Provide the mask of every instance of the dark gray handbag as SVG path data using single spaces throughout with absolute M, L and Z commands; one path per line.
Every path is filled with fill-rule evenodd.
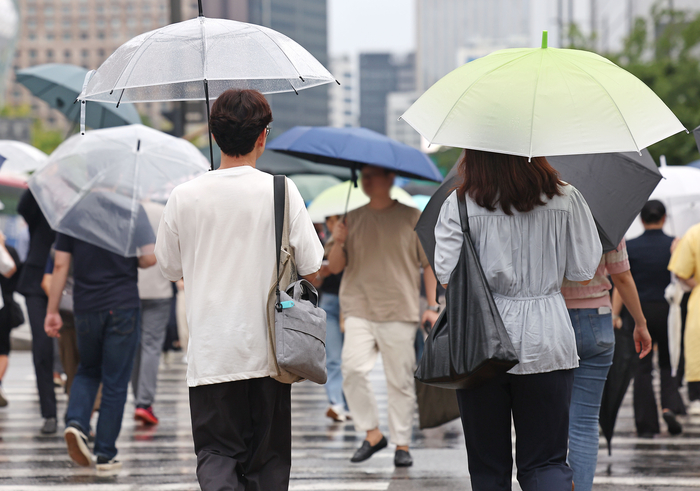
M 286 197 L 286 176 L 274 176 L 275 226 L 277 266 L 277 274 L 275 314 L 275 351 L 278 367 L 300 377 L 324 385 L 327 379 L 325 343 L 326 329 L 326 312 L 318 306 L 319 294 L 310 282 L 303 279 L 293 282 L 284 291 L 280 291 L 279 283 L 280 273 L 279 269 L 284 225 L 284 212 Z
M 485 381 L 509 370 L 518 363 L 517 355 L 496 306 L 478 256 L 470 237 L 466 203 L 462 199 L 458 199 L 460 219 L 462 227 L 463 242 L 459 261 L 451 275 L 446 292 L 446 307 L 439 317 L 426 340 L 423 354 L 414 377 L 425 384 L 444 388 L 463 389 L 477 386 Z

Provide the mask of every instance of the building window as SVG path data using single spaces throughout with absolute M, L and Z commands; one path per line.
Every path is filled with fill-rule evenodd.
M 135 28 L 137 24 L 136 19 L 132 18 L 129 18 L 127 21 L 127 26 L 130 28 Z
M 111 22 L 111 25 L 113 29 L 119 29 L 121 26 L 121 22 L 119 18 L 113 18 Z
M 55 36 L 53 32 L 49 32 L 46 34 L 46 38 L 49 40 L 54 40 L 55 38 Z
M 88 22 L 86 18 L 81 18 L 79 22 L 79 27 L 82 29 L 88 29 Z
M 89 34 L 87 32 L 83 32 L 80 34 L 80 38 L 84 40 L 89 38 Z
M 98 18 L 95 23 L 98 28 L 104 28 L 105 26 L 105 22 L 104 18 Z
M 105 37 L 105 33 L 102 31 L 101 31 L 97 33 L 97 37 L 100 39 L 104 39 Z
M 89 50 L 85 49 L 84 48 L 81 52 L 81 54 L 83 58 L 87 58 L 89 55 Z
M 66 31 L 64 32 L 63 33 L 63 39 L 66 40 L 71 40 L 72 38 L 72 36 L 70 32 Z
M 62 24 L 64 28 L 69 29 L 72 27 L 72 22 L 71 18 L 67 17 L 64 17 L 62 21 Z
M 43 11 L 45 16 L 49 16 L 54 14 L 54 7 L 50 5 L 48 5 L 44 7 Z
M 67 60 L 68 59 L 71 57 L 71 50 L 67 49 L 65 50 L 64 51 L 64 56 Z
M 98 56 L 101 57 L 101 58 L 105 56 L 105 50 L 103 49 L 98 49 Z
M 49 19 L 45 19 L 44 24 L 45 28 L 48 29 L 52 29 L 54 26 L 54 20 L 50 18 Z
M 29 56 L 31 59 L 35 59 L 37 55 L 37 51 L 34 49 L 30 49 L 29 52 Z
M 52 49 L 48 49 L 46 52 L 47 58 L 52 59 L 54 55 L 54 51 Z

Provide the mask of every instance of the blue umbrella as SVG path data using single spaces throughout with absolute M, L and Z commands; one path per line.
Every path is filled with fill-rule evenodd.
M 78 66 L 66 64 L 44 64 L 17 71 L 16 80 L 30 90 L 32 94 L 48 103 L 51 107 L 61 111 L 70 122 L 77 122 L 80 116 L 80 104 L 74 102 L 82 90 L 84 80 L 88 70 Z M 92 102 L 86 105 L 86 125 L 94 129 L 113 127 L 132 124 L 141 124 L 141 119 L 133 104 L 122 104 L 118 107 L 108 103 Z
M 366 128 L 309 127 L 297 126 L 285 132 L 267 145 L 268 149 L 315 162 L 345 167 L 354 171 L 358 170 L 364 165 L 373 165 L 387 169 L 401 176 L 441 182 L 443 178 L 440 172 L 428 157 L 418 150 Z

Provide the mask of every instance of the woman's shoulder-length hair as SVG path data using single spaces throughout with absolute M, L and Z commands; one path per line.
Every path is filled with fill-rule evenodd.
M 545 157 L 533 157 L 530 161 L 525 157 L 468 149 L 464 149 L 458 168 L 462 181 L 457 189 L 460 199 L 467 194 L 478 206 L 494 212 L 499 205 L 506 215 L 513 215 L 513 208 L 519 212 L 528 212 L 545 203 L 543 195 L 550 199 L 564 194 L 561 187 L 565 186 L 558 173 L 548 162 Z

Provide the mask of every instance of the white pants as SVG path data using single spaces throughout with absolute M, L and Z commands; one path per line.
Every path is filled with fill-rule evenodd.
M 374 322 L 356 317 L 348 317 L 345 321 L 345 335 L 342 354 L 343 388 L 355 427 L 362 431 L 368 431 L 379 427 L 378 408 L 369 378 L 370 373 L 375 365 L 378 353 L 382 356 L 387 385 L 388 401 L 388 421 L 392 442 L 399 446 L 408 446 L 411 440 L 413 417 L 416 401 L 414 380 L 415 358 L 414 344 L 417 330 L 417 323 L 405 322 Z

